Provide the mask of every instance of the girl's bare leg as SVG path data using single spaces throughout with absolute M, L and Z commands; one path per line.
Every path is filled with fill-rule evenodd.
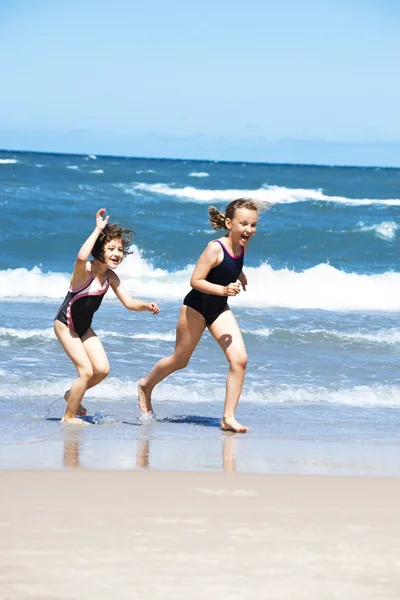
M 59 321 L 55 319 L 54 326 L 55 333 L 64 350 L 78 371 L 78 377 L 73 383 L 69 391 L 67 406 L 62 422 L 83 424 L 84 422 L 76 418 L 76 415 L 89 382 L 92 378 L 94 374 L 94 370 L 81 338 L 73 331 Z
M 82 399 L 87 388 L 87 384 L 93 375 L 93 369 L 91 363 L 80 338 L 77 334 L 62 323 L 57 320 L 54 323 L 55 333 L 63 348 L 67 355 L 73 363 L 78 372 L 78 377 L 73 383 L 69 391 L 67 407 L 62 421 L 71 423 L 82 423 L 82 421 L 76 418 L 76 415 Z
M 226 310 L 209 326 L 209 330 L 224 352 L 229 364 L 229 369 L 226 386 L 226 392 L 223 416 L 220 427 L 224 430 L 244 433 L 249 429 L 241 424 L 235 419 L 235 412 L 243 386 L 247 361 L 247 354 L 241 333 L 234 316 L 230 310 Z
M 102 381 L 108 374 L 110 370 L 108 359 L 101 342 L 91 327 L 88 330 L 81 339 L 84 348 L 93 368 L 93 375 L 88 382 L 86 389 L 90 389 Z M 87 412 L 86 408 L 80 404 L 76 413 L 78 416 L 86 416 Z M 64 395 L 64 399 L 68 402 L 70 391 L 69 389 Z
M 145 413 L 149 413 L 153 412 L 151 401 L 151 393 L 155 386 L 169 375 L 177 370 L 182 369 L 187 366 L 188 362 L 202 335 L 206 326 L 203 316 L 195 310 L 190 307 L 182 306 L 176 330 L 176 343 L 174 352 L 171 356 L 161 359 L 153 368 L 147 376 L 139 380 L 138 387 L 139 408 Z
M 79 406 L 76 414 L 83 417 L 87 415 L 87 410 L 81 403 Z M 68 404 L 69 394 L 70 394 L 70 390 L 67 390 L 64 394 L 64 399 Z
M 93 375 L 88 383 L 88 389 L 96 385 L 106 378 L 110 371 L 110 368 L 107 356 L 101 341 L 91 327 L 85 332 L 82 338 L 82 343 L 92 365 L 93 371 Z

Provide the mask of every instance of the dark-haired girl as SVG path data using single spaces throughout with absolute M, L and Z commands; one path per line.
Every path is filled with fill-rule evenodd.
M 249 429 L 235 420 L 235 412 L 242 389 L 247 361 L 247 354 L 241 333 L 227 302 L 228 297 L 237 295 L 242 290 L 246 290 L 247 280 L 242 269 L 244 256 L 249 240 L 255 235 L 259 211 L 261 205 L 250 199 L 238 199 L 228 205 L 224 214 L 211 206 L 209 210 L 210 221 L 214 229 L 227 229 L 227 235 L 209 243 L 199 259 L 192 275 L 190 282 L 192 289 L 184 299 L 176 331 L 176 344 L 174 352 L 171 356 L 161 359 L 147 376 L 139 381 L 138 387 L 139 405 L 144 414 L 152 414 L 151 394 L 154 387 L 171 373 L 186 366 L 204 331 L 207 327 L 224 352 L 229 364 L 224 409 L 221 424 L 221 429 L 244 433 Z
M 108 224 L 108 215 L 103 219 L 107 209 L 100 209 L 96 214 L 96 227 L 79 251 L 76 260 L 69 290 L 54 321 L 54 331 L 64 350 L 77 369 L 78 376 L 64 396 L 68 404 L 62 422 L 81 424 L 83 421 L 75 415 L 86 416 L 86 410 L 81 404 L 85 391 L 101 382 L 108 374 L 110 369 L 107 357 L 101 342 L 91 327 L 93 315 L 98 310 L 105 294 L 110 286 L 122 304 L 128 309 L 134 311 L 149 311 L 156 315 L 159 311 L 157 304 L 144 302 L 131 298 L 121 285 L 119 277 L 114 271 L 129 252 L 133 231 L 122 228 L 115 224 Z M 87 261 L 91 253 L 94 260 Z

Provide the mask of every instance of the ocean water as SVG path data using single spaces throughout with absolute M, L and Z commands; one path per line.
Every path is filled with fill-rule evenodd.
M 399 475 L 400 425 L 400 275 L 399 271 L 400 209 L 400 170 L 185 161 L 0 152 L 0 412 L 0 468 L 57 468 L 71 465 L 99 468 L 142 468 Z M 244 269 L 249 281 L 248 290 L 229 302 L 243 333 L 250 360 L 237 417 L 251 428 L 247 435 L 223 435 L 218 426 L 222 410 L 227 366 L 223 354 L 211 336 L 205 333 L 187 368 L 172 375 L 154 390 L 153 401 L 158 420 L 142 423 L 136 405 L 137 379 L 146 374 L 157 360 L 173 351 L 175 326 L 183 297 L 187 294 L 192 268 L 206 244 L 217 235 L 208 222 L 207 208 L 211 203 L 222 209 L 230 200 L 244 196 L 268 200 L 272 208 L 261 216 L 257 233 L 249 246 Z M 63 394 L 76 374 L 55 338 L 52 327 L 54 317 L 65 294 L 78 248 L 93 229 L 95 211 L 105 206 L 111 219 L 136 230 L 132 252 L 117 271 L 132 296 L 159 302 L 160 315 L 128 312 L 110 292 L 92 323 L 110 357 L 111 373 L 107 380 L 86 394 L 91 426 L 76 429 L 59 424 L 64 408 Z

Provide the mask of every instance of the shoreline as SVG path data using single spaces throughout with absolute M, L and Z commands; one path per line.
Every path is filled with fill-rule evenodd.
M 0 498 L 0 586 L 6 599 L 23 600 L 28 598 L 97 599 L 159 598 L 200 599 L 209 594 L 219 599 L 244 598 L 305 599 L 397 599 L 400 582 L 400 521 L 398 513 L 400 498 L 400 479 L 334 476 L 229 474 L 224 473 L 133 471 L 95 471 L 83 469 L 66 471 L 0 471 L 3 494 Z

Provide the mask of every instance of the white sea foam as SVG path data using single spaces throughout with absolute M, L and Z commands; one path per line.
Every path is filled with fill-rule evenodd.
M 388 385 L 344 387 L 333 389 L 310 386 L 255 386 L 249 381 L 241 397 L 241 403 L 253 403 L 262 405 L 277 404 L 303 405 L 316 404 L 338 404 L 361 407 L 400 407 L 400 386 Z M 2 383 L 0 390 L 0 398 L 20 398 L 24 399 L 41 398 L 59 398 L 61 402 L 64 391 L 70 387 L 71 378 L 28 380 L 23 376 L 15 377 Z M 158 386 L 154 398 L 154 403 L 169 401 L 175 402 L 181 399 L 186 403 L 209 403 L 211 397 L 223 397 L 225 392 L 223 383 L 214 383 L 208 379 L 190 382 L 190 395 L 186 386 L 162 383 Z M 137 380 L 122 380 L 115 377 L 111 377 L 86 393 L 86 398 L 95 398 L 100 404 L 102 400 L 108 401 L 114 398 L 120 400 L 131 400 L 137 396 Z
M 109 337 L 138 340 L 151 341 L 164 341 L 168 342 L 175 341 L 175 331 L 173 330 L 166 332 L 161 332 L 157 331 L 146 333 L 129 334 L 123 333 L 112 332 L 103 330 L 97 330 L 98 336 L 104 339 Z
M 271 336 L 273 332 L 274 331 L 268 328 L 259 328 L 261 329 L 249 330 L 243 330 L 244 334 L 260 336 L 261 337 L 267 337 L 267 338 Z
M 46 340 L 55 338 L 53 328 L 39 329 L 20 329 L 8 328 L 0 327 L 0 340 L 4 338 L 15 338 L 21 340 L 36 338 L 41 338 Z
M 387 329 L 383 329 L 373 332 L 364 332 L 359 330 L 355 331 L 348 331 L 328 330 L 322 329 L 310 330 L 308 334 L 321 334 L 330 337 L 332 336 L 341 340 L 352 341 L 356 342 L 365 341 L 374 344 L 382 344 L 395 345 L 400 343 L 400 329 L 396 328 L 391 328 Z
M 396 222 L 392 221 L 384 221 L 380 223 L 372 225 L 366 225 L 362 222 L 358 222 L 359 231 L 365 232 L 372 231 L 379 237 L 383 239 L 394 240 L 396 236 L 396 232 L 399 230 L 399 226 Z
M 257 267 L 246 267 L 245 271 L 249 282 L 247 291 L 230 300 L 230 305 L 259 308 L 280 307 L 296 309 L 320 309 L 336 311 L 366 310 L 400 311 L 400 273 L 388 272 L 382 274 L 368 275 L 344 272 L 326 264 L 321 264 L 301 272 L 297 272 L 286 269 L 274 270 L 268 263 Z M 134 297 L 159 300 L 181 301 L 188 291 L 193 264 L 179 271 L 173 272 L 154 267 L 150 261 L 144 259 L 137 247 L 132 246 L 133 253 L 127 257 L 117 270 L 126 288 Z M 38 266 L 29 271 L 23 268 L 0 271 L 0 298 L 58 299 L 64 297 L 69 285 L 69 275 L 61 273 L 44 273 Z M 106 298 L 114 298 L 113 294 L 109 293 Z
M 59 273 L 43 273 L 39 267 L 34 267 L 31 271 L 25 268 L 11 269 L 0 271 L 0 298 L 40 298 L 57 299 L 62 297 L 66 294 L 69 284 L 70 275 Z
M 188 174 L 190 175 L 188 176 L 193 177 L 199 177 L 197 178 L 209 177 L 209 173 L 205 172 L 196 172 L 194 171 Z
M 262 201 L 267 201 L 271 204 L 293 203 L 307 201 L 315 201 L 339 203 L 350 205 L 369 205 L 374 204 L 392 206 L 400 206 L 400 199 L 372 199 L 368 198 L 356 199 L 338 196 L 330 196 L 325 194 L 319 189 L 301 189 L 289 188 L 278 186 L 267 186 L 256 189 L 240 189 L 216 190 L 208 189 L 204 190 L 189 186 L 181 188 L 174 187 L 161 183 L 149 184 L 141 183 L 137 183 L 132 186 L 122 186 L 126 193 L 135 195 L 138 191 L 155 194 L 160 194 L 168 196 L 200 202 L 210 202 L 221 201 L 226 203 L 236 198 L 245 197 L 250 197 Z
M 16 159 L 0 159 L 0 164 L 15 164 L 21 162 Z
M 296 329 L 274 328 L 275 329 L 263 328 L 258 329 L 246 329 L 242 330 L 243 334 L 265 338 L 267 338 L 284 333 L 293 337 L 309 337 L 322 336 L 328 338 L 336 338 L 341 341 L 361 342 L 367 342 L 372 344 L 395 345 L 400 344 L 400 328 L 395 328 L 383 329 L 370 333 L 357 330 L 353 331 L 343 331 L 324 329 L 313 329 L 305 331 L 300 331 Z M 175 342 L 175 331 L 171 330 L 166 332 L 156 331 L 151 331 L 147 333 L 135 333 L 131 334 L 99 329 L 97 332 L 100 338 L 104 339 L 111 338 L 151 341 Z M 0 345 L 11 338 L 17 340 L 39 339 L 46 340 L 55 340 L 54 332 L 52 327 L 43 329 L 20 329 L 0 327 Z
M 267 328 L 242 330 L 245 335 L 255 336 L 268 338 L 281 335 L 290 336 L 294 338 L 298 337 L 302 338 L 306 337 L 310 339 L 319 337 L 330 338 L 348 342 L 367 342 L 372 344 L 393 345 L 400 344 L 400 328 L 395 328 L 383 329 L 373 332 L 367 332 L 358 330 L 352 331 L 341 331 L 333 329 L 320 329 L 300 330 L 293 328 L 285 328 L 279 327 L 271 329 Z
M 78 170 L 79 168 L 78 166 L 74 165 L 67 165 L 66 168 L 72 170 Z
M 89 171 L 90 173 L 97 174 L 103 174 L 104 172 L 104 170 L 102 169 L 96 169 L 98 170 L 93 170 Z
M 137 169 L 136 174 L 151 174 L 156 173 L 156 171 L 152 169 L 146 169 L 142 170 L 138 170 Z
M 249 284 L 246 292 L 242 292 L 234 301 L 240 306 L 281 307 L 297 309 L 320 309 L 341 311 L 354 310 L 381 310 L 396 311 L 400 310 L 400 273 L 387 272 L 382 274 L 364 275 L 353 273 L 346 273 L 326 264 L 321 264 L 301 272 L 295 272 L 288 269 L 273 270 L 271 266 L 264 264 L 257 268 L 245 268 Z
M 318 387 L 294 387 L 292 386 L 269 388 L 261 392 L 253 391 L 250 396 L 247 392 L 246 398 L 255 402 L 262 403 L 269 403 L 273 402 L 285 404 L 315 404 L 319 403 L 338 404 L 344 404 L 353 406 L 394 407 L 400 406 L 400 387 L 387 385 L 379 385 L 375 386 L 356 386 L 352 388 L 341 388 L 334 390 Z
M 11 339 L 18 340 L 30 340 L 34 339 L 45 340 L 56 340 L 53 327 L 42 329 L 21 329 L 0 327 L 0 345 L 5 345 L 4 343 Z M 103 330 L 99 329 L 97 332 L 100 338 L 105 339 L 110 338 L 127 339 L 149 341 L 161 341 L 168 342 L 175 341 L 175 331 L 173 330 L 165 332 L 158 331 L 154 331 L 146 333 L 138 333 L 132 334 Z

